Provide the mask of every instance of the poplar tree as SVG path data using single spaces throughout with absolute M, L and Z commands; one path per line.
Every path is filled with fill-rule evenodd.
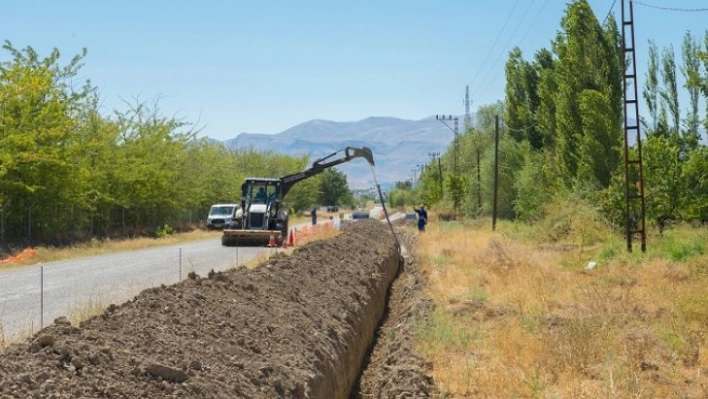
M 642 94 L 646 104 L 651 121 L 651 133 L 656 135 L 658 126 L 659 102 L 659 57 L 657 47 L 654 41 L 650 40 L 648 42 L 648 64 Z M 643 118 L 642 122 L 646 126 L 648 126 L 646 119 Z
M 701 61 L 699 57 L 700 48 L 696 39 L 687 31 L 684 36 L 682 48 L 682 57 L 683 63 L 681 70 L 685 80 L 685 87 L 689 95 L 689 108 L 686 117 L 686 131 L 684 135 L 684 142 L 688 148 L 695 149 L 698 144 L 699 138 L 699 134 L 698 129 L 700 125 L 700 118 L 698 108 L 702 85 L 701 84 L 700 71 Z
M 663 86 L 660 92 L 661 99 L 664 106 L 668 113 L 668 119 L 670 135 L 678 135 L 680 127 L 680 115 L 677 78 L 676 73 L 676 64 L 673 46 L 671 45 L 663 49 L 661 57 L 661 73 Z
M 558 58 L 557 69 L 557 135 L 555 156 L 561 177 L 568 185 L 581 181 L 605 187 L 609 184 L 609 176 L 618 166 L 621 122 L 618 111 L 620 95 L 619 82 L 620 70 L 617 28 L 603 30 L 586 0 L 577 0 L 570 3 L 561 22 L 562 31 L 556 37 L 553 48 Z

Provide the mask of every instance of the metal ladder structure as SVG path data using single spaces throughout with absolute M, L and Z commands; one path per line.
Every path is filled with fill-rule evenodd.
M 641 242 L 641 251 L 646 253 L 646 238 L 645 217 L 646 205 L 644 193 L 644 183 L 639 111 L 634 32 L 633 7 L 633 0 L 622 0 L 621 12 L 622 16 L 622 31 L 623 59 L 627 61 L 623 74 L 624 108 L 624 148 L 626 216 L 626 228 L 627 250 L 632 252 L 632 241 L 635 235 L 639 235 Z M 636 148 L 634 152 L 630 151 L 630 139 L 635 140 Z M 625 9 L 625 3 L 628 3 L 628 13 Z M 634 120 L 630 121 L 631 116 Z

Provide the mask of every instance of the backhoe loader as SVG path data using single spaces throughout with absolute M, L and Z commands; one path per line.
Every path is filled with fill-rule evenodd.
M 288 213 L 281 202 L 295 184 L 320 173 L 327 169 L 359 157 L 366 159 L 370 165 L 374 166 L 373 152 L 367 147 L 356 148 L 347 147 L 343 150 L 337 151 L 315 161 L 309 169 L 277 178 L 267 178 L 249 177 L 245 179 L 241 186 L 242 192 L 240 203 L 230 223 L 224 227 L 222 238 L 222 246 L 231 246 L 245 244 L 268 244 L 273 237 L 277 246 L 282 245 L 282 241 L 288 239 Z M 334 157 L 343 151 L 344 155 L 338 158 Z

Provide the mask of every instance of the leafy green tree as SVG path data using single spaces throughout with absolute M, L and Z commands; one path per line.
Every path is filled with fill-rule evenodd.
M 76 75 L 85 52 L 76 56 L 65 66 L 59 65 L 60 52 L 55 48 L 46 58 L 41 58 L 31 46 L 21 50 L 16 49 L 6 40 L 2 48 L 10 53 L 12 60 L 0 64 L 0 82 L 2 105 L 2 126 L 0 133 L 0 197 L 3 202 L 4 215 L 10 223 L 6 226 L 11 234 L 24 234 L 25 239 L 31 244 L 36 236 L 51 235 L 54 239 L 63 233 L 52 229 L 51 224 L 58 219 L 57 209 L 62 209 L 61 205 L 71 200 L 76 183 L 72 176 L 74 168 L 68 152 L 74 123 L 72 116 L 79 103 L 87 96 L 86 86 L 76 92 L 70 82 Z
M 516 141 L 505 135 L 500 138 L 499 148 L 498 171 L 497 202 L 497 217 L 512 220 L 517 216 L 514 210 L 514 204 L 517 199 L 517 194 L 515 182 L 515 174 L 521 169 L 524 162 L 524 157 L 523 153 L 524 149 L 528 149 L 528 144 L 523 144 Z M 495 169 L 494 150 L 486 152 L 482 161 L 482 182 L 484 203 L 483 204 L 485 213 L 491 215 L 493 208 L 494 175 Z
M 680 149 L 676 140 L 661 136 L 656 135 L 648 137 L 643 148 L 645 172 L 646 217 L 657 222 L 657 225 L 662 229 L 665 221 L 678 219 L 686 186 L 682 173 L 682 162 L 679 157 Z
M 578 169 L 576 178 L 586 184 L 594 185 L 598 188 L 604 188 L 609 186 L 612 173 L 621 164 L 621 137 L 619 127 L 613 119 L 608 117 L 613 114 L 613 105 L 607 95 L 599 91 L 591 90 L 585 90 L 581 94 L 579 103 L 582 115 L 582 123 L 583 135 L 579 138 L 578 159 Z
M 506 79 L 504 115 L 504 121 L 512 137 L 518 141 L 528 140 L 534 148 L 541 148 L 543 144 L 542 138 L 537 129 L 535 115 L 539 106 L 538 83 L 539 79 L 537 71 L 531 64 L 523 60 L 521 50 L 516 46 L 510 53 L 506 66 Z
M 676 72 L 676 64 L 673 46 L 668 46 L 662 51 L 661 64 L 661 73 L 663 85 L 660 94 L 663 103 L 668 112 L 669 122 L 670 135 L 678 135 L 680 127 L 680 113 L 678 93 L 678 88 Z
M 688 158 L 685 162 L 683 169 L 685 193 L 684 198 L 683 217 L 687 220 L 700 220 L 704 222 L 708 221 L 708 147 L 702 146 L 692 151 L 691 151 Z
M 394 209 L 400 208 L 404 208 L 417 202 L 421 202 L 415 200 L 415 196 L 411 189 L 409 184 L 407 189 L 405 184 L 399 185 L 398 184 L 387 193 L 387 201 L 390 207 Z M 398 182 L 403 183 L 405 182 Z
M 515 172 L 513 180 L 514 189 L 516 193 L 516 197 L 513 201 L 513 207 L 515 215 L 521 220 L 528 222 L 540 221 L 544 215 L 544 204 L 550 200 L 552 191 L 549 186 L 544 171 L 544 157 L 542 153 L 536 150 L 530 149 L 528 142 L 522 142 L 519 149 L 523 159 L 521 168 Z
M 543 146 L 550 154 L 553 150 L 555 146 L 555 138 L 557 129 L 556 114 L 557 73 L 555 72 L 556 63 L 551 52 L 546 49 L 542 49 L 535 54 L 534 66 L 539 76 L 538 90 L 539 104 L 536 114 L 536 118 L 538 122 L 538 131 L 542 136 Z
M 648 68 L 645 77 L 644 87 L 642 93 L 644 99 L 648 109 L 652 124 L 650 130 L 653 134 L 657 132 L 658 123 L 659 101 L 659 57 L 657 48 L 655 42 L 649 39 L 648 48 Z M 643 120 L 644 125 L 648 126 L 646 120 Z
M 699 57 L 700 47 L 697 40 L 687 31 L 684 36 L 682 51 L 683 64 L 681 68 L 681 71 L 685 79 L 685 86 L 689 95 L 689 107 L 686 119 L 686 124 L 687 130 L 684 136 L 684 140 L 688 148 L 693 149 L 698 146 L 699 138 L 700 115 L 698 110 L 702 84 L 700 74 L 701 61 Z
M 287 208 L 292 210 L 295 214 L 299 214 L 301 212 L 310 208 L 318 203 L 319 184 L 319 176 L 317 176 L 304 180 L 296 184 L 285 197 L 284 204 Z
M 592 90 L 602 92 L 612 104 L 617 96 L 616 82 L 612 82 L 619 74 L 616 70 L 619 66 L 617 60 L 615 36 L 603 30 L 586 0 L 575 0 L 569 4 L 561 23 L 562 30 L 557 36 L 553 44 L 553 48 L 558 57 L 557 70 L 557 92 L 556 99 L 557 133 L 555 155 L 560 174 L 567 183 L 571 182 L 576 175 L 582 159 L 579 153 L 583 135 L 588 133 L 583 128 L 583 108 L 580 103 L 583 91 Z M 618 112 L 611 112 L 613 120 Z
M 320 174 L 319 187 L 318 204 L 329 206 L 331 205 L 340 206 L 344 204 L 352 203 L 353 196 L 349 188 L 346 175 L 342 172 L 335 169 L 327 169 Z

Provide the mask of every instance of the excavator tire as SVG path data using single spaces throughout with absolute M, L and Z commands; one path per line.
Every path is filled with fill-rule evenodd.
M 231 246 L 234 244 L 230 238 L 226 236 L 222 236 L 221 240 L 222 246 L 230 247 Z

